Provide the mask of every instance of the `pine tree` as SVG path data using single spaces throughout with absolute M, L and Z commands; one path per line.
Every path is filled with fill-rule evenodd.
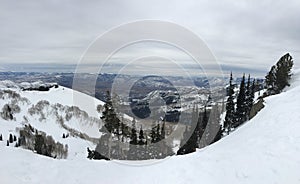
M 293 58 L 289 55 L 291 54 L 287 53 L 279 59 L 279 61 L 273 66 L 272 67 L 270 71 L 266 76 L 266 80 L 265 80 L 269 94 L 277 94 L 281 92 L 286 86 L 289 86 L 289 81 L 291 77 L 291 70 L 293 66 Z
M 156 142 L 158 142 L 162 139 L 160 139 L 161 135 L 160 130 L 161 132 L 160 128 L 160 124 L 158 122 L 156 132 Z
M 164 140 L 166 135 L 165 128 L 165 121 L 164 121 L 162 126 L 161 129 L 160 140 Z
M 13 137 L 11 133 L 9 136 L 9 143 L 13 143 Z
M 285 55 L 281 57 L 277 64 L 276 63 L 277 68 L 276 77 L 276 83 L 275 83 L 277 91 L 275 92 L 280 93 L 286 86 L 290 86 L 289 81 L 291 77 L 291 70 L 293 66 L 293 58 L 288 54 Z
M 250 119 L 249 118 L 251 109 L 252 109 L 254 97 L 254 87 L 256 86 L 253 86 L 254 80 L 251 84 L 251 80 L 250 75 L 249 73 L 247 84 L 246 91 L 246 120 Z
M 9 141 L 7 139 L 7 145 L 5 146 L 9 146 Z
M 0 141 L 3 141 L 3 138 L 1 133 L 0 137 Z
M 14 134 L 13 139 L 14 142 L 18 140 L 17 139 L 15 135 Z
M 107 97 L 106 102 L 104 106 L 104 110 L 102 113 L 101 119 L 103 120 L 104 124 L 104 126 L 108 132 L 118 135 L 119 135 L 120 125 L 120 121 L 118 118 L 112 103 L 112 100 L 109 91 L 107 91 Z M 104 132 L 106 131 L 101 131 Z
M 131 131 L 130 140 L 130 144 L 135 145 L 139 144 L 138 143 L 137 134 L 136 125 L 136 121 L 134 118 L 132 121 Z
M 223 128 L 223 132 L 226 132 L 224 133 L 229 134 L 230 131 L 234 124 L 234 117 L 235 109 L 234 96 L 234 85 L 232 84 L 233 80 L 232 74 L 231 72 L 230 79 L 228 90 L 228 98 L 226 104 L 226 114 L 224 123 Z
M 271 70 L 269 72 L 265 78 L 265 81 L 267 85 L 268 90 L 270 91 L 274 91 L 276 79 L 276 70 L 277 70 L 276 66 L 272 66 Z
M 156 131 L 156 126 L 154 122 L 153 122 L 150 135 L 151 139 L 151 143 L 156 143 L 157 138 Z
M 140 145 L 144 145 L 145 143 L 145 138 L 144 133 L 142 127 L 143 126 L 141 126 L 139 134 L 139 140 L 138 144 Z
M 245 91 L 246 93 L 245 82 L 245 75 L 243 75 L 242 81 L 241 81 L 239 93 L 237 99 L 237 105 L 235 117 L 235 121 L 234 128 L 238 127 L 240 125 L 244 122 L 246 121 L 247 108 L 246 101 L 246 96 Z

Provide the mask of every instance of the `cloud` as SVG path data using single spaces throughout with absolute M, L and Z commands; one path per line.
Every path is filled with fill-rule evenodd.
M 106 31 L 113 27 L 123 23 L 145 19 L 155 19 L 169 21 L 185 26 L 204 40 L 215 55 L 222 66 L 230 67 L 241 70 L 249 70 L 261 73 L 275 63 L 281 55 L 289 52 L 296 58 L 300 58 L 300 14 L 299 10 L 300 4 L 298 0 L 259 1 L 233 0 L 226 0 L 219 2 L 199 0 L 183 1 L 176 0 L 171 2 L 158 0 L 150 1 L 131 0 L 125 1 L 98 1 L 94 0 L 87 2 L 76 0 L 36 1 L 31 0 L 24 2 L 0 1 L 0 63 L 49 63 L 76 64 L 91 42 Z M 159 46 L 149 46 L 148 49 L 152 49 L 157 53 L 175 53 L 169 49 Z M 134 48 L 121 55 L 119 60 L 126 60 L 132 53 L 141 52 L 141 48 Z M 182 59 L 179 53 L 177 58 Z

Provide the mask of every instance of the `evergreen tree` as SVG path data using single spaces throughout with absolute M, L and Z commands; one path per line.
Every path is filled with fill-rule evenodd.
M 39 134 L 36 133 L 35 138 L 34 150 L 39 154 L 43 154 L 44 153 L 45 141 L 43 136 Z
M 223 128 L 223 132 L 226 132 L 224 133 L 229 134 L 230 131 L 233 126 L 234 122 L 235 105 L 234 100 L 234 85 L 232 84 L 233 80 L 232 74 L 231 72 L 230 78 L 228 90 L 228 96 L 226 104 L 226 114 L 224 123 Z
M 0 137 L 0 141 L 3 141 L 3 138 L 1 133 Z
M 141 126 L 139 134 L 139 143 L 138 141 L 139 145 L 144 145 L 145 143 L 145 138 L 144 133 L 142 127 L 143 126 Z
M 160 124 L 158 122 L 156 132 L 156 140 L 154 141 L 159 142 L 161 139 L 160 140 L 161 136 L 160 130 L 161 132 L 160 128 Z
M 255 88 L 254 84 L 255 80 L 253 80 L 252 84 L 251 81 L 250 74 L 249 74 L 247 83 L 246 92 L 246 120 L 250 119 L 249 118 L 251 109 L 252 109 L 254 97 L 254 88 Z
M 14 134 L 13 139 L 14 142 L 18 140 L 17 139 L 15 135 Z
M 11 133 L 9 136 L 9 143 L 13 143 L 13 137 Z
M 268 90 L 270 91 L 274 91 L 276 79 L 276 70 L 277 70 L 276 66 L 272 66 L 271 70 L 269 72 L 265 78 L 265 81 L 267 85 Z
M 165 128 L 165 121 L 164 121 L 161 129 L 160 140 L 164 140 L 166 135 Z
M 155 122 L 153 122 L 150 135 L 151 139 L 151 143 L 156 143 L 157 137 L 156 131 L 156 127 Z
M 285 87 L 290 85 L 289 82 L 289 81 L 291 77 L 291 70 L 293 66 L 293 59 L 289 54 L 285 54 L 287 55 L 282 56 L 276 65 L 277 66 L 276 79 L 276 85 L 277 93 L 280 93 Z
M 7 143 L 6 146 L 9 146 L 9 141 L 7 139 Z
M 286 86 L 289 86 L 289 81 L 291 77 L 291 70 L 293 66 L 293 58 L 289 55 L 291 54 L 287 53 L 279 59 L 279 61 L 273 66 L 272 67 L 270 71 L 266 76 L 266 80 L 265 80 L 269 94 L 277 94 L 281 92 Z
M 245 82 L 245 75 L 243 75 L 242 81 L 241 81 L 239 93 L 237 99 L 237 106 L 236 110 L 235 119 L 234 128 L 238 127 L 240 125 L 244 122 L 246 121 L 247 108 L 246 101 L 246 96 L 245 91 L 246 93 Z
M 137 134 L 136 125 L 136 121 L 134 118 L 132 121 L 131 131 L 130 140 L 130 144 L 135 145 L 139 144 L 138 143 Z
M 104 110 L 102 113 L 101 119 L 103 120 L 104 124 L 104 126 L 108 132 L 118 135 L 119 135 L 120 124 L 120 120 L 118 118 L 112 103 L 112 100 L 109 91 L 107 91 L 107 97 L 106 102 L 104 106 Z M 106 131 L 101 131 L 104 132 Z

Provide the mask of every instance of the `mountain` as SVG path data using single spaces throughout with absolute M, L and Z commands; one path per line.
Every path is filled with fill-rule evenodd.
M 300 71 L 294 71 L 293 80 L 290 87 L 286 88 L 281 94 L 265 98 L 265 108 L 260 111 L 258 115 L 226 137 L 214 144 L 189 155 L 171 157 L 164 160 L 153 160 L 142 162 L 92 161 L 84 159 L 75 159 L 59 160 L 41 156 L 20 148 L 6 147 L 3 142 L 1 143 L 0 156 L 0 161 L 3 166 L 0 172 L 1 183 L 10 183 L 14 184 L 27 183 L 118 183 L 210 183 L 231 183 L 248 184 L 284 183 L 295 184 L 300 182 L 300 177 L 299 173 L 300 167 L 300 138 L 299 129 L 300 131 L 299 114 L 300 108 L 299 104 L 300 94 Z M 8 132 L 12 122 L 3 121 L 0 126 L 2 132 L 5 128 Z M 59 86 L 56 93 L 63 94 L 63 89 Z M 28 97 L 31 95 L 23 95 Z

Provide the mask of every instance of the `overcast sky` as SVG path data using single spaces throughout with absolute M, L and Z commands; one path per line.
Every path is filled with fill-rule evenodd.
M 100 35 L 112 28 L 124 23 L 138 20 L 149 19 L 168 21 L 184 26 L 198 35 L 208 46 L 215 55 L 219 63 L 227 70 L 233 69 L 239 71 L 252 72 L 256 71 L 258 75 L 267 71 L 285 52 L 290 52 L 295 59 L 295 66 L 299 67 L 298 60 L 300 56 L 300 0 L 268 0 L 264 1 L 258 0 L 230 0 L 214 1 L 192 0 L 188 1 L 176 0 L 168 1 L 156 0 L 148 1 L 138 0 L 134 1 L 112 0 L 106 1 L 96 0 L 84 1 L 80 0 L 32 1 L 18 1 L 0 0 L 0 64 L 0 69 L 7 64 L 17 63 L 21 64 L 34 63 L 76 64 L 89 45 Z M 164 52 L 168 48 L 137 46 L 126 50 L 129 52 L 118 55 L 124 57 L 145 48 L 160 50 L 156 52 Z

